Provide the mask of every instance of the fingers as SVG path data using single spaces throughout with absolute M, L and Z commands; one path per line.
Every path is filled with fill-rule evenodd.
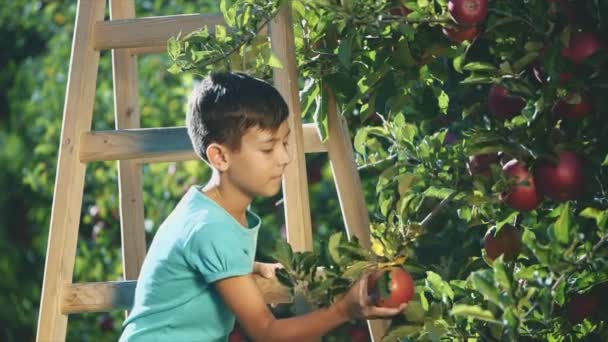
M 377 306 L 370 307 L 370 309 L 367 316 L 371 318 L 387 318 L 392 317 L 399 314 L 407 307 L 407 303 L 403 304 L 397 308 L 391 308 L 375 307 Z
M 359 302 L 361 306 L 366 306 L 368 301 L 368 287 L 367 285 L 368 281 L 369 273 L 367 273 L 361 277 L 357 285 L 358 285 L 359 289 L 358 294 Z

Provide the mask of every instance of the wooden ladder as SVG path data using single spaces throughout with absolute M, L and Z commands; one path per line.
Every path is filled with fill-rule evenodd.
M 185 127 L 155 128 L 141 129 L 138 93 L 137 56 L 141 54 L 165 52 L 167 39 L 180 33 L 186 34 L 206 25 L 211 29 L 224 22 L 222 14 L 205 15 L 199 14 L 136 18 L 134 0 L 110 2 L 110 20 L 104 20 L 106 0 L 78 0 L 60 143 L 37 335 L 37 342 L 65 341 L 68 315 L 73 313 L 127 310 L 131 307 L 136 281 L 146 253 L 142 182 L 142 163 L 183 161 L 198 159 L 192 148 Z M 274 82 L 289 106 L 290 144 L 294 158 L 285 171 L 283 189 L 288 240 L 295 250 L 311 250 L 313 245 L 305 153 L 328 152 L 347 234 L 356 236 L 366 248 L 370 247 L 369 216 L 363 195 L 347 125 L 338 112 L 333 94 L 329 99 L 329 139 L 322 143 L 315 124 L 302 124 L 298 88 L 298 81 L 290 3 L 288 1 L 270 24 L 272 49 L 285 67 L 274 70 Z M 124 281 L 72 283 L 86 168 L 88 162 L 118 160 L 120 214 Z M 116 131 L 91 131 L 93 110 L 100 53 L 104 49 L 112 49 Z M 285 303 L 291 300 L 288 290 L 275 280 L 256 277 L 267 303 Z M 379 341 L 386 329 L 385 321 L 368 321 L 374 341 Z

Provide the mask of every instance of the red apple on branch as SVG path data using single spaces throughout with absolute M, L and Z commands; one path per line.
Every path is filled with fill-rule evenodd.
M 465 40 L 471 42 L 479 35 L 480 32 L 477 26 L 472 26 L 470 27 L 456 27 L 452 28 L 444 27 L 442 30 L 443 34 L 450 39 L 453 43 L 461 43 L 465 41 Z
M 559 153 L 559 159 L 557 164 L 547 163 L 540 164 L 536 169 L 535 176 L 538 186 L 539 192 L 555 200 L 574 200 L 580 198 L 583 193 L 585 182 L 583 159 L 575 153 L 571 151 L 564 150 Z
M 387 270 L 378 270 L 372 273 L 368 279 L 368 294 L 373 298 L 377 299 L 374 304 L 380 307 L 393 308 L 398 308 L 401 304 L 406 303 L 413 299 L 415 291 L 414 283 L 410 274 L 402 268 L 397 267 Z
M 490 89 L 488 100 L 489 108 L 493 115 L 500 119 L 509 119 L 521 113 L 526 104 L 525 100 L 520 97 L 511 95 L 508 89 L 498 84 L 494 84 Z
M 573 324 L 581 323 L 585 318 L 589 318 L 599 309 L 600 299 L 592 290 L 591 292 L 583 294 L 578 294 L 572 297 L 568 303 L 566 307 L 567 316 L 569 321 Z
M 488 0 L 450 0 L 448 3 L 448 10 L 455 21 L 459 24 L 465 26 L 472 26 L 480 23 L 484 21 L 488 14 Z
M 572 33 L 568 46 L 562 49 L 562 56 L 567 59 L 577 64 L 580 64 L 584 62 L 602 48 L 602 44 L 598 37 L 594 33 L 585 31 L 583 32 L 578 32 Z
M 539 205 L 541 198 L 537 192 L 533 175 L 529 172 L 527 166 L 522 162 L 514 159 L 503 165 L 503 170 L 510 178 L 515 180 L 515 182 L 507 192 L 500 196 L 505 203 L 514 208 L 521 211 L 529 211 L 534 209 Z
M 522 247 L 522 243 L 521 239 L 522 235 L 520 230 L 510 225 L 505 225 L 496 233 L 496 226 L 488 230 L 484 238 L 484 250 L 485 248 L 487 258 L 493 261 L 501 255 L 503 255 L 503 260 L 508 261 L 512 261 L 520 254 Z
M 587 116 L 591 113 L 592 109 L 591 102 L 588 95 L 584 93 L 578 93 L 578 92 L 569 95 L 565 98 L 561 100 L 556 103 L 553 109 L 556 114 L 565 119 L 581 119 Z

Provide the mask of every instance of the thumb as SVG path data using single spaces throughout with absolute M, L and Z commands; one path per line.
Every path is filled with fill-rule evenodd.
M 261 273 L 264 278 L 272 278 L 274 275 L 274 269 L 270 268 L 263 268 Z

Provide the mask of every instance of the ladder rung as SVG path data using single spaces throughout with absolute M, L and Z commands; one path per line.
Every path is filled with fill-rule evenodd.
M 154 47 L 161 46 L 166 49 L 167 41 L 171 36 L 177 36 L 180 32 L 184 35 L 207 25 L 211 32 L 216 25 L 225 23 L 222 14 L 189 14 L 187 15 L 177 15 L 157 17 L 147 17 L 96 22 L 95 29 L 94 47 L 98 50 L 118 48 L 131 48 Z
M 184 35 L 197 30 L 204 26 L 208 26 L 210 32 L 213 32 L 216 25 L 221 25 L 225 24 L 224 18 L 222 14 L 188 14 L 186 15 L 177 15 L 154 17 L 143 17 L 139 18 L 102 21 L 95 23 L 94 48 L 98 50 L 108 49 L 131 48 L 133 53 L 145 53 L 166 51 L 167 41 L 170 37 L 177 36 L 180 32 Z M 261 34 L 266 34 L 266 28 L 262 28 Z
M 116 160 L 135 160 L 142 163 L 194 160 L 198 159 L 193 149 L 187 133 L 186 127 L 171 127 L 169 128 L 153 128 L 95 131 L 83 133 L 80 143 L 80 162 L 86 162 Z M 328 151 L 317 133 L 316 123 L 303 124 L 305 152 L 311 153 Z
M 134 293 L 137 281 L 133 280 L 129 281 L 117 281 L 86 283 L 69 284 L 64 287 L 62 298 L 61 308 L 62 314 L 67 314 L 89 312 L 104 312 L 116 310 L 129 310 L 132 306 Z M 291 296 L 288 289 L 278 282 L 276 278 L 267 279 L 259 276 L 254 277 L 267 303 L 287 303 L 291 302 Z

